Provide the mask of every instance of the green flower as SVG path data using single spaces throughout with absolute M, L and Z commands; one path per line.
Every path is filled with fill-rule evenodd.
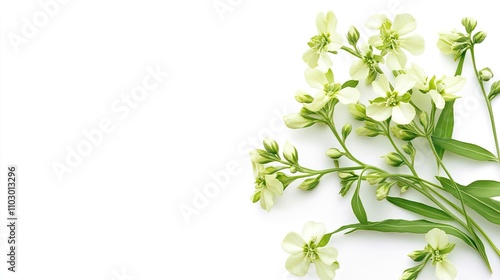
M 283 183 L 277 179 L 277 172 L 270 174 L 266 170 L 263 165 L 255 162 L 252 162 L 255 180 L 255 189 L 254 193 L 251 198 L 252 202 L 260 201 L 260 206 L 268 212 L 270 211 L 274 204 L 274 197 L 282 194 L 284 189 Z
M 292 274 L 299 276 L 305 276 L 309 269 L 311 263 L 314 263 L 318 275 L 321 280 L 332 280 L 335 276 L 335 271 L 340 267 L 336 260 L 338 253 L 334 247 L 318 246 L 326 231 L 324 224 L 313 222 L 309 222 L 304 225 L 302 232 L 302 236 L 295 232 L 288 233 L 281 244 L 284 251 L 290 254 L 286 262 L 286 269 Z
M 308 45 L 311 48 L 305 52 L 302 59 L 312 68 L 319 66 L 321 69 L 325 70 L 331 66 L 332 62 L 329 56 L 329 52 L 336 52 L 343 46 L 343 36 L 335 31 L 337 24 L 337 20 L 334 13 L 330 11 L 326 15 L 323 13 L 319 13 L 316 20 L 316 24 L 318 32 L 318 35 L 312 37 Z
M 394 22 L 391 22 L 385 15 L 375 15 L 366 24 L 368 28 L 379 30 L 381 34 L 369 37 L 369 44 L 382 51 L 382 54 L 388 53 L 386 60 L 388 68 L 392 70 L 399 70 L 405 68 L 407 57 L 403 50 L 407 50 L 414 55 L 419 55 L 423 53 L 425 44 L 423 37 L 416 35 L 410 35 L 408 34 L 416 29 L 416 20 L 409 14 L 400 14 L 395 17 Z
M 428 244 L 424 250 L 428 251 L 431 255 L 432 264 L 436 266 L 436 277 L 440 280 L 452 280 L 456 278 L 457 272 L 454 266 L 446 258 L 449 253 L 453 250 L 455 244 L 448 242 L 448 237 L 446 233 L 440 229 L 434 228 L 425 235 L 425 238 Z
M 412 96 L 407 92 L 414 87 L 415 81 L 407 75 L 399 75 L 394 82 L 394 86 L 391 86 L 385 75 L 380 75 L 379 79 L 372 83 L 374 91 L 379 97 L 371 101 L 371 104 L 367 107 L 366 112 L 367 115 L 377 121 L 384 121 L 392 116 L 393 121 L 399 124 L 407 124 L 412 121 L 416 113 L 415 109 L 409 102 Z
M 350 104 L 358 102 L 360 94 L 358 89 L 350 87 L 342 88 L 342 84 L 334 82 L 334 75 L 330 68 L 326 74 L 316 69 L 307 69 L 305 73 L 307 83 L 312 87 L 318 89 L 319 91 L 316 95 L 311 103 L 304 103 L 304 108 L 313 112 L 316 112 L 320 110 L 332 99 L 336 99 L 343 104 Z

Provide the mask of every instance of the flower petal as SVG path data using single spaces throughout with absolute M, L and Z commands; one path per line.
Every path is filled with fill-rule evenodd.
M 319 69 L 326 72 L 332 65 L 332 62 L 330 57 L 328 53 L 326 52 L 320 52 L 319 54 L 318 65 Z
M 350 72 L 349 70 L 350 75 L 353 79 L 360 80 L 366 79 L 369 73 L 369 69 L 366 65 L 362 59 L 355 61 L 350 68 Z
M 316 270 L 317 276 L 318 274 L 319 279 L 324 280 L 330 280 L 334 278 L 335 276 L 335 270 L 339 267 L 337 263 L 331 264 L 332 265 L 327 265 L 322 262 L 318 260 L 315 260 L 314 262 Z
M 316 18 L 316 24 L 317 30 L 319 34 L 323 34 L 327 33 L 326 24 L 326 18 L 325 14 L 321 12 L 321 13 L 318 14 Z
M 326 14 L 326 18 L 325 27 L 326 29 L 324 33 L 330 33 L 330 34 L 334 33 L 335 30 L 337 25 L 337 19 L 335 15 L 332 11 L 330 11 Z
M 378 48 L 383 46 L 383 41 L 380 37 L 379 35 L 373 35 L 375 36 L 371 36 L 368 40 L 369 45 L 373 46 L 374 48 Z
M 274 203 L 273 200 L 273 196 L 272 192 L 267 189 L 262 189 L 261 193 L 260 204 L 262 208 L 268 212 L 272 209 Z
M 303 248 L 306 244 L 302 237 L 299 234 L 295 232 L 290 232 L 290 233 L 286 235 L 282 243 L 282 247 L 285 252 L 292 254 L 298 253 L 303 251 Z
M 318 66 L 318 63 L 319 55 L 316 51 L 312 49 L 308 49 L 303 55 L 303 61 L 307 63 L 310 68 L 314 68 Z
M 393 24 L 391 28 L 392 30 L 397 32 L 400 36 L 404 35 L 416 29 L 416 21 L 412 15 L 408 14 L 397 14 L 395 18 Z
M 376 29 L 374 30 L 380 29 L 384 21 L 385 21 L 388 19 L 385 15 L 381 14 L 378 14 L 371 16 L 366 23 L 366 27 L 367 27 L 370 29 Z
M 443 97 L 439 92 L 435 90 L 432 90 L 427 93 L 430 95 L 430 96 L 436 107 L 436 108 L 441 109 L 443 109 L 445 105 L 445 101 Z
M 331 51 L 336 51 L 340 49 L 343 45 L 343 38 L 344 38 L 341 34 L 334 32 L 330 34 L 330 39 L 331 41 L 329 45 L 328 46 L 328 50 Z
M 438 262 L 436 265 L 436 277 L 440 280 L 453 280 L 457 276 L 457 272 L 455 268 L 452 263 L 447 260 L 443 260 L 442 262 Z
M 305 253 L 301 252 L 301 253 L 294 254 L 288 257 L 288 258 L 285 265 L 287 270 L 292 274 L 298 276 L 305 276 L 307 273 L 309 269 L 310 264 L 310 260 L 307 258 Z
M 357 103 L 359 99 L 360 95 L 360 93 L 358 89 L 350 87 L 345 87 L 347 88 L 341 89 L 337 94 L 336 92 L 335 97 L 343 104 L 350 104 Z
M 272 175 L 266 175 L 265 177 L 266 185 L 267 189 L 273 193 L 273 194 L 280 195 L 283 193 L 283 186 L 282 182 L 277 179 L 276 178 L 276 174 Z
M 393 107 L 392 110 L 392 120 L 397 123 L 400 124 L 408 124 L 412 121 L 416 114 L 415 109 L 411 104 L 403 102 L 400 102 L 398 105 Z
M 386 63 L 387 67 L 391 70 L 400 70 L 404 68 L 406 64 L 407 58 L 405 53 L 404 53 L 400 48 L 395 51 L 397 52 L 390 52 L 387 54 Z
M 433 249 L 438 250 L 444 249 L 448 244 L 448 237 L 446 233 L 442 230 L 435 228 L 431 230 L 425 235 L 426 242 L 433 248 Z
M 319 243 L 319 242 L 325 233 L 326 232 L 326 228 L 324 224 L 310 221 L 304 225 L 302 232 L 302 235 L 305 241 L 308 242 L 314 238 L 316 239 L 316 244 Z
M 370 104 L 366 109 L 366 114 L 373 119 L 379 121 L 383 121 L 387 119 L 391 116 L 392 112 L 392 108 L 390 107 L 385 106 L 385 104 Z
M 409 37 L 400 38 L 399 40 L 401 49 L 402 48 L 408 50 L 411 54 L 415 55 L 419 55 L 423 53 L 425 49 L 425 42 L 422 36 L 418 35 L 407 36 Z
M 312 103 L 306 104 L 304 104 L 304 108 L 305 108 L 311 111 L 316 112 L 322 109 L 326 103 L 330 100 L 330 97 L 326 95 L 322 92 L 320 92 L 314 99 Z
M 335 248 L 331 247 L 325 247 L 327 246 L 323 247 L 319 247 L 316 249 L 319 257 L 322 262 L 327 265 L 330 265 L 334 263 L 337 259 L 338 252 Z
M 397 76 L 394 81 L 394 91 L 398 93 L 400 96 L 407 92 L 408 91 L 413 88 L 416 82 L 415 81 L 410 75 L 403 74 L 398 76 Z
M 305 73 L 305 77 L 306 81 L 311 87 L 319 89 L 323 89 L 325 84 L 329 83 L 328 82 L 326 78 L 324 73 L 317 69 L 306 69 Z
M 380 75 L 378 79 L 372 83 L 374 93 L 378 95 L 378 96 L 385 97 L 387 96 L 387 92 L 391 92 L 390 86 L 386 76 L 384 75 Z
M 444 78 L 442 82 L 444 83 L 446 87 L 445 92 L 448 93 L 455 93 L 461 90 L 465 84 L 466 83 L 466 79 L 464 77 L 460 76 L 453 76 L 455 77 L 450 77 Z

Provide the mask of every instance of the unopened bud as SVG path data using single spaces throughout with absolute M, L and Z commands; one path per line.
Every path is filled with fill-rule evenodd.
M 475 29 L 477 25 L 477 21 L 475 19 L 468 17 L 464 18 L 463 18 L 461 22 L 462 24 L 465 28 L 467 33 L 470 34 L 471 34 L 474 29 Z
M 295 96 L 296 101 L 300 103 L 309 103 L 313 102 L 314 98 L 310 95 L 307 93 L 303 91 L 298 91 L 296 95 Z
M 490 68 L 486 67 L 479 71 L 479 75 L 482 81 L 489 81 L 494 75 Z
M 398 154 L 394 152 L 392 152 L 383 157 L 384 159 L 387 164 L 394 167 L 399 167 L 403 165 L 404 163 L 404 161 L 402 157 Z
M 310 178 L 305 180 L 297 187 L 302 190 L 307 191 L 314 189 L 319 183 L 320 181 L 316 178 Z
M 474 44 L 478 44 L 482 42 L 486 39 L 487 34 L 485 32 L 481 31 L 474 34 L 473 38 L 473 42 Z
M 278 144 L 274 140 L 267 138 L 263 141 L 264 148 L 270 153 L 275 154 L 276 154 L 279 152 L 279 148 Z
M 349 43 L 350 44 L 354 46 L 356 45 L 360 37 L 360 34 L 358 30 L 353 26 L 351 26 L 348 32 L 347 38 Z
M 326 155 L 331 158 L 333 159 L 337 159 L 343 156 L 343 153 L 339 150 L 335 148 L 331 148 L 327 150 Z
M 355 104 L 350 104 L 348 107 L 349 111 L 356 120 L 361 121 L 365 120 L 367 117 L 366 112 L 366 108 L 363 104 L 357 103 Z

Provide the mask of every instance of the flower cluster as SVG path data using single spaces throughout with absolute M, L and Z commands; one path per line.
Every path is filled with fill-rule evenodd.
M 271 139 L 264 140 L 263 148 L 250 152 L 255 178 L 255 191 L 250 200 L 269 212 L 277 200 L 294 181 L 300 181 L 297 187 L 303 191 L 315 190 L 324 176 L 334 173 L 338 176 L 341 196 L 351 195 L 351 208 L 357 223 L 342 226 L 333 232 L 327 233 L 324 224 L 309 222 L 305 224 L 302 235 L 292 232 L 285 237 L 281 247 L 290 255 L 285 264 L 288 271 L 297 276 L 305 276 L 313 263 L 320 280 L 332 280 L 338 267 L 337 251 L 327 245 L 334 234 L 344 231 L 351 233 L 360 230 L 419 234 L 426 233 L 425 238 L 428 244 L 425 249 L 412 252 L 410 256 L 418 265 L 404 271 L 401 280 L 415 279 L 428 262 L 436 267 L 436 277 L 440 280 L 453 280 L 458 272 L 446 258 L 456 245 L 448 242 L 448 234 L 458 237 L 479 254 L 489 268 L 489 263 L 482 237 L 500 257 L 500 251 L 482 228 L 468 213 L 472 210 L 493 224 L 500 225 L 500 202 L 492 198 L 500 195 L 500 182 L 492 180 L 477 180 L 465 186 L 458 183 L 446 167 L 444 157 L 445 153 L 452 153 L 470 160 L 491 162 L 497 165 L 500 161 L 500 148 L 491 101 L 500 94 L 500 81 L 491 82 L 490 91 L 486 91 L 487 85 L 495 75 L 489 67 L 478 68 L 475 56 L 475 47 L 486 39 L 486 32 L 475 32 L 478 22 L 471 18 L 464 18 L 461 22 L 465 32 L 454 30 L 439 35 L 437 46 L 445 55 L 450 55 L 458 63 L 455 73 L 427 73 L 411 60 L 424 53 L 424 37 L 414 33 L 417 27 L 416 19 L 409 14 L 400 14 L 391 19 L 383 15 L 372 16 L 365 25 L 374 33 L 363 43 L 357 27 L 350 27 L 345 38 L 337 32 L 337 18 L 333 12 L 319 13 L 316 19 L 317 35 L 312 37 L 302 58 L 307 65 L 305 80 L 316 93 L 310 94 L 308 90 L 298 90 L 294 98 L 302 108 L 296 113 L 284 116 L 284 121 L 289 128 L 300 129 L 315 125 L 325 125 L 333 134 L 335 141 L 324 153 L 332 162 L 332 168 L 318 170 L 300 165 L 297 149 L 287 141 L 281 152 L 277 142 Z M 453 109 L 455 100 L 461 96 L 466 79 L 461 75 L 467 52 L 471 56 L 473 69 L 488 110 L 497 155 L 475 144 L 453 139 L 454 120 Z M 381 156 L 384 165 L 374 165 L 365 162 L 352 152 L 347 142 L 353 130 L 361 137 L 385 137 L 393 151 Z M 369 219 L 359 190 L 368 185 L 377 200 L 386 202 L 420 217 L 414 220 L 390 219 L 374 222 Z M 431 166 L 445 173 L 445 177 L 438 176 L 428 179 L 421 177 L 415 162 L 416 154 L 420 152 L 413 143 L 417 137 L 424 141 L 427 151 L 434 156 Z M 347 67 L 351 80 L 338 81 L 332 67 L 335 56 L 342 52 L 353 56 L 353 63 Z M 346 117 L 336 118 L 338 106 L 346 106 L 351 116 L 359 124 L 357 128 L 347 122 L 338 127 L 338 120 L 349 121 Z M 417 193 L 421 199 L 413 200 L 403 196 L 410 190 Z

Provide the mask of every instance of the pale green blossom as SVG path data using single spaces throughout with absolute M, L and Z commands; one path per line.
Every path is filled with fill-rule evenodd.
M 343 46 L 343 36 L 335 31 L 337 24 L 337 20 L 335 14 L 330 11 L 326 15 L 323 13 L 319 13 L 316 20 L 318 35 L 312 37 L 308 45 L 311 48 L 305 52 L 302 59 L 312 68 L 319 67 L 324 70 L 328 69 L 333 64 L 329 56 L 329 52 L 336 52 Z
M 428 251 L 431 255 L 432 264 L 436 266 L 436 277 L 440 280 L 452 280 L 456 278 L 457 272 L 455 268 L 450 261 L 446 259 L 448 254 L 453 250 L 455 244 L 448 242 L 448 237 L 446 233 L 440 229 L 434 228 L 426 234 L 425 238 L 428 244 L 426 247 L 426 251 Z
M 269 212 L 274 204 L 274 197 L 282 194 L 284 187 L 281 181 L 277 180 L 277 173 L 268 174 L 265 170 L 263 165 L 252 161 L 253 169 L 255 180 L 255 189 L 254 193 L 251 198 L 254 203 L 260 200 L 260 206 L 264 209 Z
M 391 117 L 393 121 L 399 124 L 407 124 L 412 121 L 416 113 L 415 108 L 409 102 L 411 98 L 411 94 L 407 92 L 414 87 L 415 81 L 407 75 L 400 75 L 395 78 L 394 85 L 392 88 L 385 75 L 380 75 L 379 79 L 372 83 L 373 89 L 374 91 L 379 97 L 371 101 L 371 104 L 366 109 L 366 114 L 373 119 L 379 121 L 384 121 Z
M 418 67 L 417 65 L 413 64 L 411 68 L 406 72 L 415 82 L 414 88 L 418 89 L 424 93 L 428 93 L 437 109 L 443 109 L 446 101 L 450 101 L 454 100 L 459 97 L 453 94 L 462 89 L 466 81 L 464 77 L 460 76 L 448 77 L 443 75 L 439 80 L 436 76 L 428 77 L 426 76 L 422 68 Z
M 316 272 L 321 280 L 332 280 L 335 276 L 335 272 L 339 267 L 337 260 L 336 261 L 338 253 L 334 247 L 318 246 L 326 231 L 324 224 L 313 222 L 309 222 L 304 225 L 302 232 L 302 236 L 295 232 L 288 233 L 281 244 L 284 251 L 290 254 L 286 262 L 286 269 L 292 274 L 299 276 L 305 276 L 309 269 L 311 263 L 315 264 Z
M 307 83 L 314 88 L 319 89 L 319 91 L 311 103 L 304 103 L 304 108 L 314 112 L 321 110 L 331 99 L 336 99 L 343 104 L 349 104 L 356 103 L 359 99 L 360 94 L 358 89 L 349 87 L 342 88 L 340 83 L 335 83 L 333 73 L 330 68 L 326 74 L 316 69 L 307 69 L 305 73 Z
M 382 72 L 378 64 L 385 62 L 382 56 L 374 54 L 371 46 L 365 44 L 361 46 L 360 50 L 362 58 L 354 62 L 350 68 L 349 72 L 352 78 L 359 80 L 365 80 L 368 85 L 377 77 L 377 73 L 381 73 Z
M 455 30 L 448 32 L 443 32 L 439 33 L 439 38 L 437 44 L 437 46 L 442 53 L 449 55 L 453 55 L 456 60 L 459 57 L 466 51 L 470 48 L 471 44 L 470 40 L 468 36 Z
M 394 22 L 393 22 L 383 15 L 374 15 L 367 23 L 367 28 L 376 29 L 380 31 L 380 35 L 375 35 L 369 38 L 369 44 L 382 51 L 382 54 L 387 54 L 386 63 L 389 69 L 394 70 L 404 69 L 407 59 L 407 57 L 404 51 L 405 49 L 415 56 L 423 53 L 425 44 L 422 36 L 408 34 L 416 29 L 416 20 L 409 14 L 400 14 L 395 17 Z

